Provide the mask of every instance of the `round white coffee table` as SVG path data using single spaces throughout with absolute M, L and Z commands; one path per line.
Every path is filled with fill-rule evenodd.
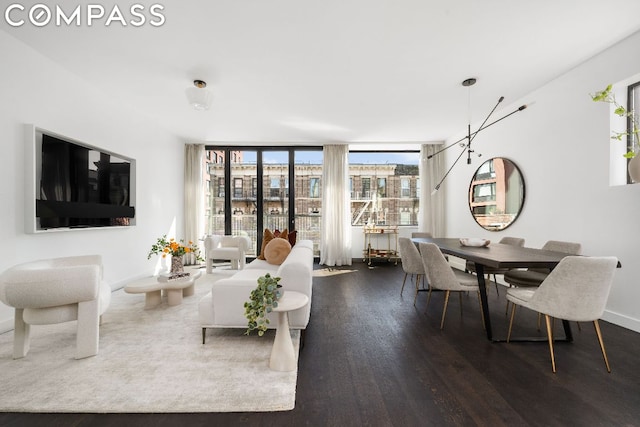
M 145 309 L 153 308 L 161 303 L 162 291 L 166 292 L 167 296 L 168 305 L 172 306 L 181 304 L 184 296 L 193 296 L 195 282 L 201 275 L 201 271 L 197 271 L 185 277 L 164 282 L 160 282 L 156 276 L 143 279 L 127 284 L 124 288 L 125 293 L 145 293 Z
M 285 291 L 278 303 L 278 307 L 272 310 L 278 313 L 278 322 L 273 346 L 270 358 L 270 369 L 284 372 L 295 371 L 297 362 L 293 344 L 290 334 L 288 316 L 288 312 L 302 308 L 309 302 L 308 296 L 302 293 L 294 291 Z

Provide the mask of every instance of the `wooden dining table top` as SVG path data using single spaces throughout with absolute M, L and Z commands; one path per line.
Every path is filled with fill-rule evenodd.
M 433 243 L 437 245 L 443 253 L 459 257 L 476 263 L 495 268 L 548 268 L 553 269 L 562 259 L 570 254 L 560 252 L 531 248 L 499 243 L 491 243 L 485 247 L 463 246 L 460 242 L 460 238 L 411 238 L 416 245 L 422 242 Z

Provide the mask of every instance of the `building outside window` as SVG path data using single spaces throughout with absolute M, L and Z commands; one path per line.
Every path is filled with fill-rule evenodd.
M 254 198 L 254 200 L 257 196 L 257 178 L 253 177 L 251 181 L 251 198 Z
M 372 180 L 368 177 L 363 177 L 362 180 L 362 193 L 360 194 L 360 198 L 368 199 L 371 195 L 370 191 L 371 185 L 370 180 Z
M 233 196 L 235 198 L 242 198 L 243 196 L 243 179 L 241 178 L 234 178 L 233 185 L 234 183 Z
M 319 198 L 320 196 L 320 178 L 310 178 L 309 183 L 310 187 L 309 188 L 309 197 L 312 198 Z
M 272 198 L 278 198 L 280 195 L 280 179 L 278 178 L 271 178 L 270 181 L 269 196 Z
M 378 178 L 377 181 L 377 193 L 378 197 L 383 197 L 381 198 L 387 197 L 387 193 L 386 178 Z
M 409 178 L 402 178 L 401 181 L 401 197 L 406 198 L 406 197 L 410 197 L 411 194 L 410 189 L 410 182 Z
M 218 178 L 218 189 L 217 194 L 218 192 L 218 197 L 223 197 L 225 196 L 224 185 L 224 178 Z

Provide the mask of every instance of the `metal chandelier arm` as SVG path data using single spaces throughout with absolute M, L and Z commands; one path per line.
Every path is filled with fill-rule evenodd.
M 428 156 L 427 155 L 427 160 L 439 154 L 466 139 L 468 139 L 467 143 L 463 145 L 463 149 L 452 165 L 436 186 L 431 194 L 434 195 L 439 189 L 441 185 L 463 155 L 466 150 L 468 154 L 467 163 L 470 164 L 471 160 L 470 156 L 473 151 L 471 148 L 471 142 L 479 132 L 501 121 L 510 116 L 527 108 L 527 104 L 521 106 L 517 109 L 490 123 L 485 125 L 485 124 L 495 109 L 495 107 L 489 114 L 483 123 L 475 132 L 471 133 L 469 124 L 467 136 Z M 504 99 L 501 97 L 496 106 Z
M 517 109 L 506 115 L 486 125 L 483 125 L 475 131 L 463 137 L 449 145 L 438 151 L 428 156 L 427 155 L 427 159 L 431 159 L 433 157 L 443 152 L 466 139 L 471 138 L 473 139 L 479 132 L 489 127 L 510 116 L 514 114 L 527 108 L 527 104 L 521 106 Z
M 431 192 L 432 195 L 436 193 L 439 189 L 442 184 L 451 171 L 455 166 L 462 156 L 467 149 L 469 144 L 465 144 L 462 150 L 459 155 L 455 161 L 443 177 L 435 187 L 432 193 Z

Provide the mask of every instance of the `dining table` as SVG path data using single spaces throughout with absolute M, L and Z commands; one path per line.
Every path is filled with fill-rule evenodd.
M 412 238 L 413 243 L 419 248 L 419 243 L 423 242 L 437 245 L 442 253 L 470 261 L 475 264 L 487 339 L 491 341 L 500 342 L 506 341 L 506 338 L 493 338 L 491 319 L 489 310 L 484 271 L 485 266 L 495 268 L 547 268 L 551 270 L 565 257 L 572 254 L 491 242 L 486 246 L 463 246 L 460 238 Z M 573 340 L 570 322 L 562 320 L 565 338 L 555 340 L 569 342 Z M 534 337 L 524 338 L 512 337 L 509 341 L 546 341 L 546 337 Z

